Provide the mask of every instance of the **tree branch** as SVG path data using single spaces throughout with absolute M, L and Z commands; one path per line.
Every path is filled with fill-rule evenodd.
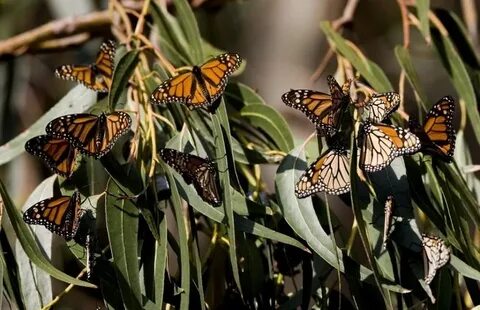
M 64 39 L 61 43 L 69 42 L 68 38 L 74 38 L 69 40 L 73 43 L 78 43 L 79 37 L 75 35 L 95 32 L 110 27 L 111 23 L 111 12 L 107 11 L 95 12 L 83 16 L 66 18 L 61 20 L 53 21 L 0 42 L 0 59 L 10 56 L 18 56 L 30 51 L 38 52 L 43 50 L 42 43 L 48 51 L 53 48 L 52 43 L 59 39 Z

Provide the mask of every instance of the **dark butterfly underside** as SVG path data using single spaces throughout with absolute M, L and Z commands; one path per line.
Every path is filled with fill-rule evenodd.
M 339 195 L 350 191 L 350 176 L 349 172 L 350 168 L 349 152 L 344 147 L 335 147 L 329 149 L 318 158 L 302 175 L 296 185 L 295 189 L 295 193 L 298 198 L 305 198 L 317 192 L 323 191 L 333 195 Z
M 453 98 L 449 96 L 445 96 L 438 101 L 430 110 L 426 116 L 422 127 L 413 117 L 409 121 L 409 126 L 414 133 L 419 137 L 422 144 L 421 151 L 441 159 L 447 162 L 451 162 L 453 159 L 456 137 L 452 122 L 455 111 L 455 102 Z
M 59 78 L 67 80 L 72 80 L 78 82 L 91 89 L 98 92 L 108 92 L 111 85 L 114 67 L 114 61 L 116 49 L 115 43 L 110 40 L 101 44 L 100 49 L 97 55 L 95 63 L 88 65 L 63 65 L 55 70 L 55 75 Z
M 80 195 L 77 191 L 71 196 L 63 196 L 55 197 L 43 200 L 35 204 L 24 212 L 23 219 L 27 224 L 42 225 L 52 232 L 61 236 L 67 241 L 72 239 L 76 233 L 79 225 L 79 221 L 82 214 L 82 210 L 80 207 Z
M 127 113 L 118 111 L 108 114 L 103 113 L 99 116 L 85 113 L 81 114 L 73 114 L 67 115 L 54 119 L 47 125 L 46 130 L 47 134 L 51 136 L 68 140 L 74 147 L 78 149 L 84 154 L 98 158 L 109 152 L 117 140 L 123 135 L 129 131 L 131 124 L 131 118 Z
M 164 148 L 159 153 L 163 160 L 180 174 L 181 174 L 187 184 L 193 184 L 200 197 L 205 201 L 215 206 L 221 204 L 221 199 L 219 193 L 218 172 L 212 161 L 193 155 L 177 151 L 172 149 Z
M 328 76 L 327 80 L 330 90 L 330 94 L 306 89 L 302 89 L 292 90 L 282 95 L 282 100 L 285 104 L 302 112 L 316 125 L 319 135 L 326 136 L 333 136 L 338 130 L 341 114 L 350 101 L 349 90 L 350 82 L 345 83 L 343 87 L 340 87 L 336 80 L 332 76 Z
M 379 123 L 390 116 L 398 107 L 400 103 L 400 97 L 398 93 L 392 92 L 387 92 L 385 93 L 379 93 L 372 95 L 371 99 L 367 103 L 364 109 L 363 118 L 373 123 Z
M 363 141 L 360 153 L 360 164 L 361 168 L 368 172 L 374 172 L 379 171 L 390 165 L 391 162 L 397 157 L 417 152 L 421 146 L 419 138 L 407 129 L 384 124 L 373 124 L 369 122 L 365 122 L 363 126 Z
M 26 151 L 33 155 L 38 157 L 54 172 L 64 177 L 69 178 L 73 173 L 76 167 L 77 150 L 66 140 L 60 138 L 56 138 L 46 135 L 41 135 L 28 140 L 25 145 Z
M 225 53 L 211 59 L 199 66 L 193 66 L 192 70 L 181 73 L 165 81 L 157 87 L 150 97 L 154 104 L 178 103 L 184 103 L 189 109 L 200 108 L 206 108 L 213 113 L 218 105 L 218 100 L 223 93 L 230 75 L 239 68 L 242 59 L 237 53 Z
M 436 236 L 430 236 L 422 233 L 422 242 L 423 248 L 426 258 L 427 264 L 425 270 L 425 277 L 424 282 L 428 285 L 432 282 L 438 270 L 449 262 L 451 254 L 450 250 L 442 239 Z

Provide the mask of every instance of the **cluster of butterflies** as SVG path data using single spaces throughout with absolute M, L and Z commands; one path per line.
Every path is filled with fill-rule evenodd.
M 399 94 L 392 92 L 373 94 L 370 99 L 363 107 L 361 128 L 359 138 L 359 165 L 365 172 L 376 172 L 388 167 L 395 158 L 420 151 L 436 157 L 448 162 L 452 161 L 455 143 L 455 133 L 452 122 L 455 110 L 455 103 L 452 97 L 446 96 L 440 99 L 428 112 L 422 126 L 414 118 L 410 118 L 408 129 L 388 124 L 391 115 L 398 108 L 400 101 Z M 283 95 L 282 99 L 285 104 L 302 112 L 316 125 L 318 135 L 326 137 L 329 148 L 314 161 L 300 178 L 295 187 L 295 193 L 298 198 L 305 198 L 317 192 L 323 191 L 329 194 L 338 195 L 350 192 L 350 154 L 348 146 L 342 143 L 341 120 L 345 112 L 352 102 L 350 95 L 350 82 L 346 83 L 341 87 L 333 77 L 329 76 L 327 80 L 331 94 L 305 89 L 291 90 Z
M 99 158 L 109 152 L 117 140 L 129 131 L 131 126 L 131 118 L 126 112 L 116 111 L 111 113 L 103 113 L 98 116 L 88 113 L 65 115 L 53 120 L 46 127 L 46 135 L 37 136 L 27 141 L 25 148 L 29 153 L 40 158 L 53 172 L 66 178 L 71 177 L 76 168 L 78 153 Z M 242 61 L 241 57 L 234 53 L 226 53 L 211 59 L 202 65 L 196 66 L 165 81 L 152 93 L 151 99 L 154 104 L 164 104 L 178 102 L 185 104 L 189 109 L 204 108 L 213 113 L 217 108 L 229 77 L 238 68 Z M 76 234 L 82 214 L 79 191 L 75 191 L 72 196 L 57 196 L 38 202 L 25 211 L 23 218 L 26 223 L 42 225 L 67 240 L 71 240 Z M 203 200 L 215 206 L 221 203 L 217 169 L 211 160 L 170 149 L 162 149 L 159 154 L 165 162 L 179 172 L 188 184 L 193 184 L 197 192 Z M 55 74 L 59 78 L 76 81 L 95 91 L 103 93 L 109 91 L 112 83 L 116 48 L 113 40 L 102 43 L 95 62 L 89 65 L 65 65 L 56 69 Z
M 27 141 L 25 145 L 26 151 L 42 160 L 53 172 L 66 178 L 70 178 L 76 169 L 79 153 L 99 159 L 110 151 L 118 139 L 129 131 L 132 123 L 131 117 L 127 113 L 119 111 L 97 115 L 85 113 L 64 115 L 49 122 L 46 127 L 46 135 L 37 136 Z M 69 240 L 73 238 L 76 234 L 82 213 L 80 206 L 80 193 L 76 190 L 72 196 L 56 196 L 41 201 L 28 208 L 22 217 L 27 224 L 38 224 L 43 225 L 49 230 Z M 111 84 L 113 72 L 115 52 L 115 45 L 111 40 L 102 44 L 95 63 L 87 66 L 71 65 L 62 66 L 56 70 L 56 76 L 66 79 L 73 79 L 96 91 L 103 92 L 107 91 Z

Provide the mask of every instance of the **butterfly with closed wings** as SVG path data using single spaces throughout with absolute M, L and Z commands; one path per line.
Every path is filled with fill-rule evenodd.
M 82 84 L 88 88 L 98 92 L 108 92 L 110 88 L 112 81 L 114 66 L 114 61 L 116 49 L 114 41 L 109 40 L 101 44 L 100 49 L 97 55 L 95 63 L 87 65 L 63 65 L 55 70 L 55 75 L 59 78 L 66 80 L 72 80 Z
M 364 108 L 363 115 L 363 119 L 367 120 L 373 123 L 380 123 L 391 115 L 398 107 L 400 103 L 400 97 L 398 93 L 392 92 L 387 92 L 385 93 L 377 93 L 372 95 L 370 99 L 367 103 Z
M 408 130 L 403 128 L 385 124 L 374 124 L 370 122 L 365 122 L 363 125 L 362 135 L 363 143 L 361 143 L 360 158 L 360 167 L 368 172 L 374 172 L 379 171 L 390 165 L 390 164 L 395 158 L 403 155 L 412 154 L 416 152 L 420 149 L 421 145 L 419 138 Z
M 79 192 L 75 191 L 72 196 L 59 196 L 43 200 L 35 204 L 25 211 L 23 218 L 27 224 L 42 225 L 52 232 L 59 235 L 68 241 L 72 239 L 75 236 L 78 229 L 81 216 L 83 212 L 80 206 L 80 196 Z
M 221 204 L 221 198 L 219 193 L 218 174 L 217 169 L 212 161 L 193 155 L 177 151 L 173 149 L 165 148 L 158 152 L 164 161 L 178 172 L 180 173 L 187 184 L 193 184 L 199 196 L 206 202 L 216 206 Z
M 40 135 L 28 140 L 25 145 L 26 152 L 38 157 L 45 162 L 46 165 L 54 172 L 64 177 L 69 178 L 73 173 L 76 167 L 76 160 L 78 152 L 68 141 L 60 138 L 56 138 L 46 135 Z
M 300 89 L 292 90 L 282 95 L 282 100 L 285 104 L 302 112 L 316 125 L 318 133 L 323 136 L 333 136 L 338 130 L 340 118 L 345 108 L 350 102 L 349 90 L 350 88 L 350 81 L 347 81 L 341 88 L 333 76 L 328 75 L 327 80 L 330 90 L 330 94 L 306 89 Z
M 183 103 L 190 109 L 201 108 L 205 108 L 213 114 L 218 106 L 219 100 L 224 91 L 230 75 L 239 68 L 242 59 L 237 53 L 225 53 L 211 59 L 199 66 L 193 66 L 191 70 L 179 74 L 165 81 L 157 87 L 151 95 L 151 99 L 154 104 L 179 103 Z
M 422 244 L 424 252 L 426 256 L 425 276 L 424 281 L 428 285 L 432 282 L 438 270 L 449 262 L 451 254 L 450 250 L 442 239 L 437 236 L 422 234 Z
M 341 146 L 334 146 L 322 154 L 301 176 L 295 187 L 295 193 L 298 198 L 305 198 L 317 192 L 324 191 L 329 194 L 338 195 L 346 193 L 350 191 L 350 168 L 349 151 Z
M 455 102 L 453 98 L 449 96 L 445 96 L 438 101 L 429 111 L 426 116 L 422 127 L 414 118 L 409 118 L 409 127 L 420 139 L 422 146 L 421 151 L 441 159 L 447 162 L 451 162 L 453 158 L 456 137 L 452 122 L 455 111 Z
M 129 131 L 131 124 L 131 117 L 125 112 L 116 111 L 108 114 L 103 113 L 99 116 L 85 113 L 79 114 L 72 114 L 59 117 L 47 124 L 46 130 L 47 134 L 53 137 L 67 140 L 69 142 L 82 153 L 94 157 L 98 159 L 110 151 L 113 146 L 118 139 Z

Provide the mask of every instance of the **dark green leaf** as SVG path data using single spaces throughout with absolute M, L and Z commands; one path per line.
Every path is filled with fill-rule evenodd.
M 133 50 L 129 51 L 120 58 L 114 70 L 112 84 L 111 89 L 109 93 L 109 106 L 111 110 L 115 110 L 119 103 L 119 100 L 122 94 L 125 90 L 130 78 L 133 73 L 138 62 L 139 50 Z M 119 106 L 122 107 L 124 104 Z

